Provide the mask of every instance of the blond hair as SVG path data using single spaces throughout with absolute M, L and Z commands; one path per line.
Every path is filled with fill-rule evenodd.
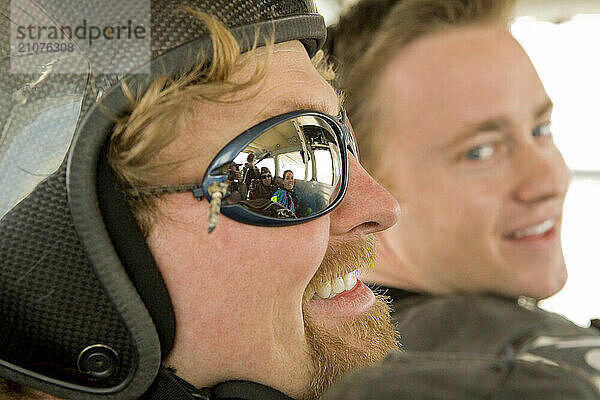
M 345 106 L 352 123 L 361 151 L 361 162 L 376 179 L 384 179 L 383 173 L 379 168 L 380 164 L 378 140 L 374 132 L 381 117 L 373 97 L 383 71 L 392 57 L 415 40 L 427 35 L 461 27 L 489 23 L 508 24 L 516 0 L 364 0 L 358 2 L 343 15 L 337 24 L 329 28 L 327 42 L 325 48 L 336 68 L 336 86 L 344 92 L 346 97 Z

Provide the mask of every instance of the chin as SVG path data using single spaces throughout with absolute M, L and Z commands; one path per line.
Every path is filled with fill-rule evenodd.
M 540 300 L 547 298 L 552 296 L 556 294 L 563 288 L 566 283 L 568 275 L 566 267 L 564 263 L 560 264 L 562 265 L 557 266 L 554 270 L 549 272 L 546 279 L 541 280 L 541 282 L 545 282 L 546 284 L 542 286 L 537 287 L 537 296 L 530 296 Z
M 322 394 L 338 377 L 351 370 L 380 361 L 391 351 L 398 350 L 397 334 L 390 320 L 390 309 L 385 298 L 377 296 L 374 305 L 359 316 L 340 318 L 336 319 L 337 324 L 331 324 L 331 320 L 325 323 L 318 317 L 311 314 L 310 307 L 304 306 L 305 324 L 305 331 L 313 368 L 312 377 L 305 392 L 299 398 L 303 400 L 312 400 L 320 398 Z
M 551 268 L 541 268 L 541 272 L 534 274 L 529 274 L 521 277 L 518 281 L 506 279 L 510 286 L 504 286 L 495 291 L 501 295 L 508 296 L 512 298 L 516 298 L 520 296 L 525 296 L 540 300 L 550 297 L 558 293 L 565 285 L 567 278 L 567 272 L 564 264 Z M 523 268 L 531 267 L 531 265 L 524 265 Z

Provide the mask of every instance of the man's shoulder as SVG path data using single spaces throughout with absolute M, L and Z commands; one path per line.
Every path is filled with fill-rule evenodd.
M 462 294 L 433 296 L 417 294 L 399 299 L 391 299 L 394 307 L 393 316 L 397 321 L 418 319 L 422 320 L 424 315 L 436 318 L 453 318 L 465 322 L 484 319 L 492 321 L 505 321 L 509 317 L 514 320 L 533 321 L 550 321 L 577 326 L 561 315 L 539 308 L 536 300 L 524 296 L 514 299 L 485 294 Z
M 491 398 L 498 399 L 561 400 L 566 399 L 591 400 L 600 398 L 597 387 L 591 379 L 568 367 L 524 360 L 508 360 L 485 355 L 441 353 L 393 352 L 382 362 L 346 375 L 324 396 L 322 400 L 411 399 L 425 399 L 470 400 Z
M 419 350 L 429 350 L 436 349 L 454 351 L 469 349 L 474 352 L 499 352 L 509 343 L 525 336 L 543 335 L 558 336 L 592 336 L 600 338 L 600 330 L 581 327 L 560 315 L 540 309 L 534 301 L 524 298 L 516 300 L 489 295 L 464 295 L 438 296 L 420 295 L 397 300 L 392 303 L 393 312 L 392 317 L 397 329 L 403 335 L 403 341 L 408 349 Z

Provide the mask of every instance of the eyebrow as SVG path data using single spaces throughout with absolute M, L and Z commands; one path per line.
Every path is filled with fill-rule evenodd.
M 263 120 L 288 112 L 298 110 L 313 110 L 322 112 L 328 114 L 331 104 L 322 97 L 316 97 L 307 99 L 285 98 L 265 105 L 265 106 L 257 115 Z M 337 96 L 336 112 L 331 116 L 337 116 L 341 111 L 344 99 L 342 92 L 336 92 Z
M 534 115 L 536 119 L 541 117 L 553 109 L 554 105 L 551 99 L 547 98 L 545 102 L 537 109 Z
M 482 132 L 496 131 L 504 128 L 509 125 L 508 118 L 501 116 L 497 116 L 481 121 L 469 126 L 465 129 L 457 136 L 443 145 L 445 147 L 454 145 L 474 136 Z M 545 101 L 539 106 L 535 110 L 533 114 L 534 119 L 538 119 L 553 109 L 553 104 L 552 100 L 547 97 Z

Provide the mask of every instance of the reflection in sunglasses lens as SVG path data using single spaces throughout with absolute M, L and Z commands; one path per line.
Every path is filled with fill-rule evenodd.
M 254 165 L 246 164 L 242 172 L 243 180 L 247 186 L 247 193 L 241 193 L 244 189 L 238 188 L 240 193 L 231 192 L 231 200 L 258 214 L 276 218 L 305 218 L 319 213 L 329 206 L 338 194 L 341 182 L 342 166 L 341 151 L 345 151 L 345 146 L 340 148 L 336 134 L 328 121 L 316 115 L 302 115 L 282 122 L 260 135 L 236 156 L 235 162 L 243 164 L 250 153 L 254 154 Z M 274 171 L 274 175 L 258 173 L 262 167 Z M 270 185 L 251 179 L 258 178 L 272 180 Z

